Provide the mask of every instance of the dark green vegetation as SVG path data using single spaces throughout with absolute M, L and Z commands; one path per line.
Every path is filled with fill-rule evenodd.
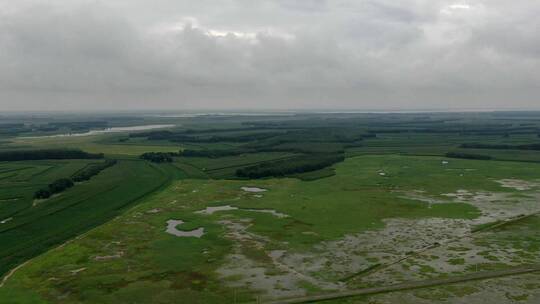
M 47 188 L 36 191 L 34 195 L 34 199 L 46 199 L 50 197 L 55 194 L 57 194 L 74 186 L 74 182 L 81 182 L 89 180 L 92 177 L 98 174 L 103 170 L 112 166 L 118 162 L 115 160 L 110 159 L 100 163 L 90 164 L 78 171 L 70 178 L 60 178 L 49 184 Z
M 492 158 L 491 156 L 476 154 L 467 153 L 459 152 L 450 152 L 445 154 L 446 157 L 451 158 L 473 159 L 478 160 L 491 160 Z
M 343 155 L 336 155 L 324 154 L 320 155 L 316 154 L 310 154 L 312 155 L 300 156 L 276 161 L 268 162 L 236 170 L 236 175 L 239 177 L 254 179 L 266 177 L 281 177 L 293 174 L 315 171 L 332 165 L 336 163 L 341 162 L 345 159 Z
M 540 143 L 532 144 L 513 145 L 507 144 L 485 144 L 473 143 L 469 143 L 467 144 L 463 144 L 460 146 L 461 148 L 478 149 L 486 149 L 507 150 L 540 150 Z
M 34 195 L 35 200 L 36 199 L 46 199 L 65 190 L 74 186 L 74 185 L 73 181 L 67 178 L 63 178 L 56 180 L 48 185 L 49 186 L 45 189 L 41 189 L 37 191 Z
M 414 155 L 444 155 L 454 153 L 478 154 L 498 160 L 540 160 L 534 150 L 538 143 L 538 133 L 540 129 L 540 123 L 535 113 L 498 113 L 485 113 L 387 114 L 300 114 L 295 116 L 275 117 L 199 117 L 199 124 L 192 123 L 183 128 L 165 131 L 151 131 L 131 134 L 122 144 L 156 143 L 154 144 L 177 143 L 183 144 L 180 161 L 190 163 L 189 158 L 210 158 L 215 159 L 267 152 L 281 152 L 295 154 L 326 154 L 333 155 L 345 152 L 348 156 L 366 153 L 404 153 Z M 511 153 L 512 149 L 525 151 L 523 153 Z
M 156 163 L 162 163 L 171 162 L 173 161 L 173 157 L 176 153 L 156 152 L 146 152 L 148 153 L 143 153 L 140 157 L 141 159 L 149 161 Z
M 269 251 L 278 250 L 305 253 L 315 252 L 314 247 L 356 233 L 383 229 L 389 219 L 419 220 L 432 218 L 464 221 L 477 219 L 482 211 L 466 202 L 451 202 L 445 194 L 459 191 L 502 191 L 497 179 L 517 178 L 530 181 L 538 178 L 540 113 L 499 113 L 351 114 L 308 114 L 265 116 L 136 117 L 123 116 L 62 118 L 33 122 L 29 118 L 0 125 L 0 169 L 0 273 L 4 274 L 18 265 L 116 217 L 120 217 L 77 240 L 32 261 L 7 281 L 9 289 L 0 290 L 0 302 L 7 298 L 38 299 L 52 302 L 81 303 L 148 302 L 169 303 L 181 298 L 190 303 L 217 303 L 255 300 L 256 288 L 232 288 L 225 282 L 237 282 L 242 275 L 218 276 L 216 270 L 227 264 L 226 257 L 236 249 L 256 264 L 248 269 L 264 268 L 269 277 L 284 270 L 270 267 Z M 97 130 L 112 126 L 130 126 L 143 124 L 177 124 L 174 128 L 137 132 L 127 132 L 84 137 L 16 138 L 18 134 L 28 136 Z M 268 241 L 263 246 L 230 238 L 230 230 L 222 221 L 241 223 L 243 219 L 250 219 L 248 231 Z M 186 221 L 177 229 L 188 230 L 205 227 L 205 235 L 200 239 L 174 237 L 163 232 L 170 218 Z M 335 282 L 373 267 L 385 263 L 374 259 L 353 273 L 331 274 L 331 268 L 312 275 Z M 240 209 L 204 216 L 193 212 L 209 207 L 229 205 Z M 434 200 L 447 200 L 434 204 L 412 197 L 416 190 Z M 239 190 L 244 186 L 264 188 L 269 191 L 256 194 Z M 302 282 L 310 290 L 320 291 L 309 282 Z M 272 209 L 287 217 L 272 216 Z M 454 257 L 450 261 L 466 261 L 461 257 Z M 25 289 L 34 290 L 36 294 L 24 293 Z M 427 266 L 420 271 L 429 272 Z
M 80 182 L 88 180 L 92 177 L 98 174 L 102 171 L 110 167 L 115 165 L 118 161 L 113 159 L 109 159 L 101 163 L 93 164 L 88 166 L 77 172 L 71 177 L 71 180 L 75 182 Z

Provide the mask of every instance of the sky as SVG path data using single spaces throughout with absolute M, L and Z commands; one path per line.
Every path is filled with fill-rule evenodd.
M 280 110 L 321 109 L 338 110 L 503 109 L 540 109 L 540 1 L 532 0 L 295 0 L 151 0 L 0 0 L 0 111 L 117 110 L 169 109 L 174 110 L 222 109 L 247 110 L 267 109 Z

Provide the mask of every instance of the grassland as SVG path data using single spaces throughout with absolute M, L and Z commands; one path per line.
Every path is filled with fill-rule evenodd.
M 187 303 L 245 303 L 336 292 L 456 276 L 466 276 L 477 271 L 496 271 L 540 263 L 538 220 L 540 192 L 540 150 L 466 149 L 462 144 L 505 145 L 533 145 L 540 142 L 540 113 L 440 113 L 436 114 L 308 114 L 276 117 L 207 116 L 196 118 L 152 118 L 151 123 L 171 123 L 177 126 L 166 133 L 131 134 L 123 133 L 81 137 L 1 138 L 0 150 L 58 148 L 75 148 L 120 160 L 118 164 L 48 200 L 34 201 L 31 194 L 56 179 L 68 176 L 99 160 L 49 160 L 0 163 L 0 273 L 10 272 L 0 290 L 0 303 L 174 303 L 181 299 Z M 536 303 L 539 277 L 534 273 L 512 279 L 505 278 L 380 295 L 336 300 L 328 303 L 422 303 L 462 301 L 473 303 L 497 294 L 510 302 Z M 296 157 L 345 157 L 345 161 L 322 169 L 278 178 L 247 179 L 237 176 L 237 169 L 279 161 L 294 164 Z M 156 165 L 138 158 L 145 152 L 173 152 L 174 162 Z M 493 160 L 445 159 L 447 152 L 487 155 Z M 207 151 L 219 157 L 180 156 L 180 150 Z M 183 235 L 202 230 L 202 237 L 184 237 L 165 232 L 174 228 Z M 170 219 L 182 224 L 168 228 Z M 19 125 L 18 133 L 31 128 Z M 79 127 L 78 122 L 59 125 Z
M 292 275 L 277 265 L 270 255 L 282 250 L 291 256 L 323 251 L 320 247 L 348 236 L 384 229 L 386 221 L 393 219 L 418 220 L 436 218 L 451 220 L 475 220 L 482 215 L 478 207 L 449 200 L 435 204 L 404 197 L 404 193 L 420 190 L 427 196 L 442 199 L 441 193 L 451 193 L 459 190 L 478 191 L 490 191 L 512 195 L 516 191 L 502 186 L 495 180 L 513 177 L 528 180 L 540 179 L 539 166 L 501 161 L 496 168 L 486 161 L 462 160 L 448 160 L 450 164 L 442 165 L 443 159 L 437 157 L 365 156 L 350 159 L 336 167 L 336 176 L 308 182 L 294 179 L 271 179 L 258 181 L 198 180 L 179 180 L 163 191 L 153 195 L 117 219 L 87 233 L 83 237 L 34 259 L 14 274 L 0 292 L 0 298 L 24 302 L 34 297 L 43 301 L 69 303 L 125 303 L 134 301 L 160 303 L 166 303 L 181 298 L 190 303 L 217 303 L 254 301 L 257 295 L 265 296 L 265 290 L 244 284 L 250 280 L 254 286 L 261 282 L 273 282 L 270 278 Z M 166 222 L 171 219 L 180 219 L 187 222 L 178 228 L 186 231 L 200 227 L 206 230 L 202 238 L 182 238 L 165 233 Z M 252 267 L 262 269 L 264 275 L 254 274 L 247 278 L 242 274 L 246 269 L 239 267 L 235 276 L 231 256 L 236 256 Z M 319 282 L 336 283 L 337 278 L 329 278 L 321 268 L 319 273 L 307 272 L 299 265 L 297 270 Z M 240 209 L 217 212 L 208 215 L 195 213 L 206 208 L 227 205 Z M 258 187 L 268 191 L 257 193 L 242 191 L 243 186 Z M 288 216 L 282 217 L 253 210 L 272 210 Z M 279 288 L 270 284 L 266 289 L 278 293 Z M 334 271 L 331 265 L 326 265 L 328 273 Z M 292 286 L 281 286 L 286 290 Z M 381 169 L 387 175 L 381 176 Z

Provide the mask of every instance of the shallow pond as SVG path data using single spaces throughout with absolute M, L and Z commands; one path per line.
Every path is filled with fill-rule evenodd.
M 254 187 L 241 187 L 242 190 L 246 192 L 256 193 L 265 192 L 268 190 L 266 189 Z
M 170 234 L 174 235 L 178 237 L 194 237 L 199 238 L 203 236 L 204 234 L 204 228 L 201 227 L 190 231 L 185 231 L 179 230 L 178 231 L 177 226 L 182 224 L 185 222 L 181 220 L 172 220 L 172 219 L 167 221 L 167 225 L 166 232 Z

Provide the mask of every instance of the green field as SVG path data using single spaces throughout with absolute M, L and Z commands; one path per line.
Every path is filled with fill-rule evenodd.
M 81 123 L 53 117 L 41 126 L 27 126 L 1 136 L 0 151 L 70 148 L 92 153 L 104 153 L 104 159 L 70 160 L 33 160 L 0 162 L 0 290 L 0 303 L 178 303 L 254 303 L 285 299 L 310 300 L 305 297 L 450 278 L 540 264 L 538 221 L 540 210 L 540 113 L 495 112 L 488 113 L 349 114 L 300 114 L 289 116 L 205 116 L 194 118 L 130 118 L 124 125 L 134 126 L 139 121 L 176 125 L 166 129 L 85 136 L 26 138 L 18 135 L 58 134 L 82 127 L 92 130 L 106 118 L 87 118 Z M 385 303 L 478 302 L 478 298 L 498 296 L 517 303 L 537 303 L 540 278 L 534 274 L 439 286 L 327 301 L 331 303 Z M 58 179 L 70 177 L 93 164 L 115 159 L 119 162 L 89 179 L 45 200 L 34 200 L 33 193 Z M 155 159 L 142 160 L 139 155 L 149 152 L 169 160 L 157 164 Z M 450 158 L 444 156 L 483 157 L 490 160 Z M 108 126 L 125 126 L 114 118 L 109 118 Z M 250 168 L 260 175 L 240 175 Z M 57 131 L 42 131 L 60 125 Z
M 31 198 L 35 190 L 58 177 L 65 177 L 70 175 L 86 165 L 88 161 L 34 162 L 24 162 L 6 166 L 12 168 L 24 168 L 30 166 L 36 169 L 29 174 L 25 169 L 16 171 L 18 175 L 2 180 L 2 192 L 4 197 L 3 219 L 13 218 L 0 226 L 0 241 L 3 245 L 0 254 L 1 265 L 0 272 L 4 273 L 17 264 L 83 232 L 112 218 L 146 194 L 164 186 L 171 178 L 171 170 L 150 165 L 140 161 L 133 161 L 125 160 L 106 170 L 97 176 L 47 200 L 35 201 Z M 13 195 L 22 195 L 16 200 L 11 200 Z M 21 192 L 13 192 L 13 188 Z
M 193 157 L 186 158 L 188 157 L 177 158 L 175 162 L 177 166 L 182 167 L 189 166 L 200 171 L 204 174 L 209 177 L 218 179 L 223 178 L 234 178 L 236 170 L 247 165 L 252 165 L 269 161 L 291 158 L 295 155 L 291 153 L 270 152 L 264 153 L 243 154 L 235 156 L 215 158 Z
M 106 136 L 83 136 L 79 137 L 41 138 L 23 139 L 15 139 L 10 145 L 18 147 L 47 148 L 77 148 L 92 153 L 104 153 L 107 155 L 115 157 L 122 156 L 137 156 L 145 152 L 151 151 L 162 152 L 176 152 L 182 148 L 178 145 L 164 144 L 155 144 L 151 145 L 145 144 L 131 144 L 129 145 L 104 141 L 103 137 L 108 137 Z
M 291 254 L 309 253 L 325 242 L 337 240 L 347 235 L 384 228 L 383 220 L 394 218 L 414 219 L 435 218 L 474 220 L 480 216 L 480 209 L 469 204 L 453 202 L 446 197 L 447 203 L 432 204 L 403 197 L 403 193 L 418 190 L 426 191 L 424 195 L 442 199 L 440 193 L 450 193 L 458 190 L 489 191 L 512 194 L 514 190 L 501 187 L 495 180 L 510 177 L 531 180 L 540 179 L 540 165 L 501 162 L 495 167 L 486 161 L 451 160 L 447 166 L 440 165 L 444 159 L 434 157 L 366 156 L 349 159 L 336 167 L 336 176 L 309 182 L 290 179 L 272 179 L 261 181 L 182 180 L 174 183 L 165 190 L 148 198 L 142 203 L 117 219 L 92 231 L 81 238 L 31 261 L 8 280 L 2 296 L 23 301 L 32 297 L 54 302 L 61 298 L 63 303 L 128 302 L 134 301 L 159 303 L 181 298 L 191 303 L 215 303 L 232 302 L 236 293 L 237 301 L 252 301 L 262 291 L 241 289 L 237 290 L 221 282 L 242 280 L 242 274 L 224 278 L 215 273 L 230 263 L 227 256 L 235 252 L 244 256 L 249 262 L 264 268 L 267 276 L 279 276 L 283 270 L 276 269 L 268 255 L 272 250 L 285 250 Z M 165 233 L 166 221 L 179 218 L 187 223 L 177 229 L 189 230 L 204 226 L 205 233 L 202 238 L 181 238 Z M 258 237 L 251 240 L 230 236 L 232 228 L 223 222 L 248 223 L 247 233 Z M 237 207 L 241 210 L 223 211 L 208 215 L 194 213 L 208 207 L 226 205 Z M 252 193 L 241 190 L 244 186 L 265 188 L 266 192 Z M 280 218 L 268 213 L 247 210 L 273 210 L 288 217 Z M 334 281 L 324 273 L 312 273 L 315 278 Z M 388 175 L 382 176 L 378 174 L 382 169 Z M 460 176 L 461 172 L 468 172 L 466 176 Z M 23 291 L 33 289 L 33 294 Z

